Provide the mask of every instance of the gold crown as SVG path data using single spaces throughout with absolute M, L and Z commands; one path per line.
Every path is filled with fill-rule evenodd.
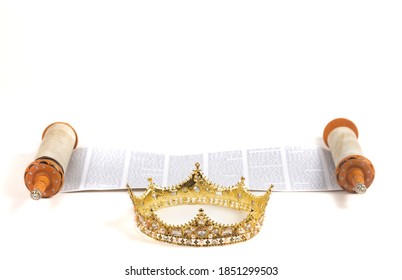
M 263 223 L 265 211 L 273 185 L 271 185 L 264 195 L 258 196 L 253 195 L 246 189 L 243 176 L 237 184 L 231 187 L 222 187 L 212 183 L 206 179 L 199 167 L 199 163 L 195 163 L 196 168 L 192 173 L 187 180 L 178 185 L 162 189 L 156 186 L 152 179 L 148 179 L 149 185 L 143 196 L 138 197 L 134 195 L 129 185 L 127 185 L 128 191 L 134 206 L 134 210 L 136 217 L 136 223 L 141 232 L 157 240 L 181 245 L 198 246 L 210 246 L 230 244 L 248 240 L 256 235 L 260 230 Z M 171 225 L 164 222 L 158 217 L 155 211 L 162 208 L 179 205 L 192 205 L 192 204 L 215 205 L 227 207 L 247 212 L 248 214 L 246 218 L 240 222 L 231 224 L 223 224 L 213 221 L 205 214 L 203 209 L 199 209 L 198 214 L 190 221 L 181 225 Z

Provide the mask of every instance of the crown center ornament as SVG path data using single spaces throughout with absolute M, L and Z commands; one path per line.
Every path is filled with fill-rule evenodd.
M 156 186 L 152 179 L 148 179 L 149 184 L 148 187 L 142 196 L 135 196 L 128 184 L 128 191 L 134 206 L 135 217 L 137 225 L 140 231 L 152 238 L 157 240 L 180 245 L 197 246 L 213 246 L 230 244 L 245 241 L 255 236 L 260 230 L 263 223 L 265 211 L 273 186 L 272 184 L 263 195 L 259 196 L 254 195 L 248 191 L 245 186 L 245 179 L 243 176 L 236 185 L 229 187 L 225 187 L 219 186 L 209 181 L 203 174 L 200 168 L 200 164 L 196 163 L 194 169 L 188 179 L 177 185 L 169 187 L 163 188 Z M 162 208 L 180 205 L 195 205 L 216 205 L 236 209 L 240 211 L 244 211 L 248 213 L 247 217 L 238 223 L 224 224 L 213 221 L 201 207 L 193 220 L 181 225 L 170 225 L 161 220 L 155 212 Z

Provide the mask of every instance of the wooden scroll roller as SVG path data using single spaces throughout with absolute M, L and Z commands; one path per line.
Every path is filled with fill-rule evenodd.
M 64 174 L 67 168 L 72 152 L 76 148 L 78 141 L 77 134 L 73 127 L 66 123 L 61 122 L 57 122 L 49 125 L 44 131 L 42 137 L 42 142 L 37 153 L 34 161 L 26 168 L 24 178 L 25 183 L 28 189 L 31 193 L 31 198 L 37 200 L 43 197 L 46 198 L 50 197 L 58 193 L 63 186 L 64 178 Z
M 367 158 L 362 155 L 362 151 L 357 139 L 358 137 L 358 130 L 355 124 L 350 120 L 342 118 L 337 118 L 328 123 L 324 130 L 323 137 L 325 143 L 330 149 L 334 163 L 336 167 L 336 175 L 338 185 L 349 192 L 361 193 L 365 193 L 368 187 L 370 186 L 374 179 L 375 172 L 373 164 Z

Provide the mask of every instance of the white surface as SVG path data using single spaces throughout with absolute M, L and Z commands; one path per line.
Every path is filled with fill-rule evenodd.
M 278 266 L 280 273 L 275 279 L 400 279 L 401 231 L 400 227 L 401 199 L 400 172 L 400 102 L 396 100 L 402 89 L 402 19 L 400 1 L 338 1 L 327 4 L 321 1 L 196 1 L 0 1 L 0 103 L 2 158 L 0 162 L 0 232 L 1 279 L 127 279 L 123 271 L 130 266 L 206 268 L 215 269 L 221 265 L 250 266 Z M 47 200 L 32 201 L 23 183 L 23 172 L 38 148 L 43 128 L 55 121 L 69 122 L 78 132 L 80 146 L 132 147 L 143 151 L 193 153 L 212 150 L 227 150 L 243 147 L 265 147 L 277 144 L 316 142 L 328 121 L 344 116 L 355 122 L 360 132 L 359 140 L 364 153 L 374 164 L 377 174 L 373 184 L 365 195 L 352 195 L 341 192 L 321 193 L 273 193 L 267 209 L 265 224 L 259 235 L 245 243 L 225 247 L 201 248 L 178 247 L 154 241 L 140 234 L 134 225 L 131 203 L 126 192 L 97 192 L 61 194 Z

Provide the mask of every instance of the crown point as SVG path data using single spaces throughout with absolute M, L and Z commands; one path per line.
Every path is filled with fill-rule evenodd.
M 245 184 L 245 178 L 243 175 L 240 179 L 240 183 L 239 181 L 238 186 L 242 188 L 247 189 L 247 186 Z
M 147 179 L 150 185 L 151 184 L 153 183 L 153 179 L 150 177 Z
M 203 208 L 199 208 L 198 212 L 199 210 L 199 213 L 204 213 L 204 209 Z
M 198 162 L 195 163 L 196 170 L 199 170 L 200 166 L 200 163 Z

